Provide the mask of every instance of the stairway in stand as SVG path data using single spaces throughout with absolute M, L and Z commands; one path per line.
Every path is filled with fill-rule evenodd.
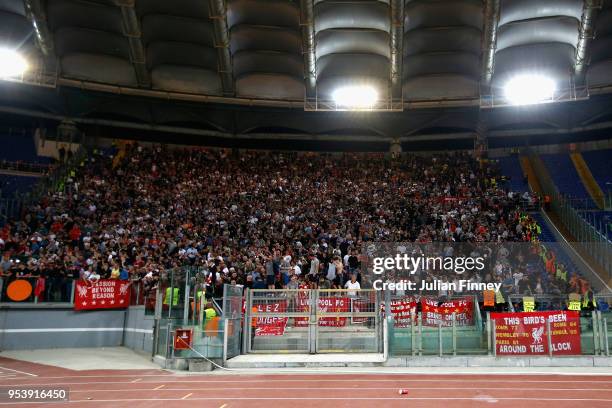
M 575 152 L 570 154 L 571 159 L 582 182 L 585 188 L 599 209 L 604 209 L 604 195 L 602 190 L 593 176 L 581 153 Z
M 520 164 L 524 174 L 526 174 L 528 179 L 528 183 L 531 190 L 541 196 L 543 195 L 542 189 L 538 179 L 532 166 L 528 156 L 520 156 Z

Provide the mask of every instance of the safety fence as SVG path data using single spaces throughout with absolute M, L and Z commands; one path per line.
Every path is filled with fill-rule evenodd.
M 197 359 L 204 358 L 225 360 L 225 348 L 229 338 L 239 335 L 238 329 L 232 325 L 226 325 L 226 321 L 218 316 L 209 321 L 206 325 L 184 325 L 177 321 L 170 319 L 163 319 L 160 323 L 157 329 L 154 354 L 163 356 L 167 358 L 193 358 Z M 236 333 L 231 332 L 236 329 Z
M 384 314 L 386 319 L 388 351 L 389 355 L 407 355 L 482 354 L 485 336 L 482 316 L 478 305 L 478 298 L 474 296 L 452 296 L 441 299 L 436 297 L 418 296 L 399 296 L 385 291 Z
M 224 358 L 227 359 L 240 355 L 241 351 L 243 312 L 243 287 L 232 285 L 224 285 L 224 294 L 223 299 L 222 314 L 225 324 L 225 328 L 227 332 Z
M 289 353 L 370 352 L 382 352 L 382 329 L 380 308 L 381 302 L 381 292 L 373 290 L 319 290 L 298 289 L 294 290 L 248 290 L 246 296 L 245 319 L 245 332 L 243 349 L 247 352 L 258 353 L 282 352 Z
M 509 307 L 482 313 L 477 296 L 454 296 L 442 298 L 423 296 L 409 296 L 374 290 L 311 290 L 307 289 L 285 290 L 244 290 L 239 286 L 225 285 L 222 307 L 224 313 L 211 318 L 201 309 L 188 307 L 186 320 L 182 313 L 172 314 L 171 309 L 183 310 L 180 304 L 164 303 L 160 287 L 155 308 L 156 318 L 155 353 L 170 358 L 209 358 L 223 362 L 240 354 L 253 353 L 381 353 L 385 356 L 453 356 L 460 355 L 519 356 L 608 355 L 612 325 L 608 324 L 612 315 L 609 309 L 579 310 L 536 310 L 522 312 Z M 547 308 L 554 308 L 559 300 L 550 296 Z M 185 291 L 184 303 L 191 304 L 190 291 Z
M 546 311 L 532 307 L 528 313 L 513 309 L 512 303 L 508 303 L 509 307 L 481 314 L 477 296 L 457 296 L 440 299 L 434 297 L 398 296 L 388 292 L 365 290 L 354 291 L 314 290 L 291 290 L 255 290 L 247 292 L 245 328 L 243 351 L 249 353 L 268 353 L 385 352 L 392 356 L 447 355 L 591 355 L 596 354 L 608 355 L 610 330 L 608 323 L 611 313 L 607 308 L 599 309 L 561 310 L 554 307 L 560 304 L 560 298 L 537 299 L 537 304 L 545 305 Z
M 179 268 L 161 279 L 157 287 L 153 308 L 145 307 L 145 313 L 153 313 L 155 317 L 154 344 L 153 354 L 170 359 L 178 358 L 213 359 L 222 363 L 228 359 L 241 354 L 241 347 L 243 319 L 243 301 L 242 288 L 234 285 L 224 285 L 222 303 L 206 297 L 198 268 Z
M 484 330 L 477 327 L 459 326 L 453 317 L 450 326 L 444 326 L 440 323 L 436 326 L 427 326 L 422 312 L 413 312 L 409 321 L 414 323 L 400 325 L 394 324 L 392 317 L 387 316 L 388 353 L 392 356 L 453 355 L 529 356 L 540 355 L 551 356 L 566 355 L 610 355 L 610 338 L 612 334 L 612 324 L 608 324 L 612 316 L 610 312 L 592 311 L 588 316 L 575 311 L 549 311 L 535 312 L 517 312 L 487 313 Z

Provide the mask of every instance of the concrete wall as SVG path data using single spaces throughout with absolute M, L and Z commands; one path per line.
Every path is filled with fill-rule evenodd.
M 0 350 L 82 347 L 104 347 L 125 346 L 141 352 L 151 353 L 153 341 L 153 317 L 144 315 L 144 306 L 133 306 L 126 310 L 75 311 L 71 308 L 20 308 L 14 307 L 0 309 Z
M 146 316 L 144 306 L 133 306 L 126 310 L 125 323 L 123 336 L 123 345 L 134 350 L 148 353 L 152 353 L 154 321 L 153 316 Z
M 126 310 L 85 311 L 76 312 L 70 308 L 6 308 L 0 310 L 0 350 L 51 348 L 121 346 L 123 339 L 124 325 Z

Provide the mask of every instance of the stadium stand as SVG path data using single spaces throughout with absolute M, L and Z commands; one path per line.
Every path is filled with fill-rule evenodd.
M 17 194 L 22 194 L 26 192 L 31 190 L 34 185 L 41 179 L 36 176 L 28 176 L 12 175 L 0 174 L 0 198 L 13 198 Z
M 612 150 L 593 150 L 591 151 L 582 152 L 582 154 L 589 167 L 593 176 L 604 193 L 612 191 L 612 163 L 610 159 L 612 156 Z
M 95 154 L 85 161 L 79 172 L 67 180 L 64 193 L 52 192 L 29 209 L 24 218 L 7 223 L 0 231 L 0 250 L 3 254 L 2 273 L 10 280 L 16 277 L 45 278 L 49 282 L 45 296 L 66 300 L 70 295 L 67 284 L 74 279 L 96 280 L 102 278 L 141 280 L 148 289 L 155 287 L 160 271 L 179 266 L 198 266 L 208 270 L 208 296 L 222 297 L 222 283 L 233 283 L 255 288 L 282 288 L 304 284 L 322 288 L 342 288 L 359 265 L 358 255 L 367 241 L 423 242 L 451 241 L 460 242 L 529 242 L 537 240 L 538 224 L 546 225 L 536 214 L 531 218 L 521 209 L 535 201 L 531 194 L 503 190 L 499 170 L 463 154 L 441 154 L 430 157 L 406 156 L 392 163 L 379 155 L 357 154 L 340 155 L 249 152 L 233 155 L 227 150 L 152 148 L 134 145 L 126 147 L 124 158 L 113 165 L 113 158 Z M 536 259 L 528 280 L 508 291 L 515 293 L 527 293 L 567 285 L 575 272 L 540 283 L 536 278 L 545 269 L 544 261 Z M 511 266 L 500 265 L 498 276 L 478 276 L 481 280 L 501 281 L 512 276 Z M 557 256 L 558 262 L 573 266 L 563 256 Z M 553 239 L 543 228 L 544 240 Z M 299 277 L 295 282 L 288 277 L 293 273 Z
M 2 149 L 0 149 L 0 160 L 12 162 L 36 163 L 41 164 L 50 164 L 53 160 L 47 157 L 38 156 L 33 136 L 28 135 L 0 134 L 0 144 L 2 145 Z
M 605 196 L 609 196 L 612 190 L 612 165 L 610 162 L 610 157 L 612 150 L 607 150 L 596 150 L 586 151 L 581 153 L 593 177 Z M 589 207 L 579 213 L 583 219 L 592 225 L 603 235 L 608 237 L 612 241 L 612 226 L 611 221 L 612 213 L 609 211 L 600 211 Z M 605 200 L 608 202 L 609 198 Z
M 595 204 L 586 190 L 581 180 L 569 155 L 567 154 L 546 154 L 540 156 L 547 168 L 552 179 L 559 190 L 559 192 L 569 198 L 576 199 L 575 204 L 576 208 L 595 208 Z
M 567 270 L 572 271 L 578 271 L 578 268 L 565 251 L 560 245 L 556 244 L 558 241 L 555 235 L 552 231 L 550 225 L 540 213 L 532 213 L 531 215 L 541 228 L 540 242 L 549 243 L 549 247 L 555 252 L 557 261 L 565 266 Z
M 529 188 L 525 180 L 525 175 L 524 175 L 521 167 L 520 160 L 518 156 L 513 155 L 506 157 L 502 157 L 498 159 L 501 173 L 509 178 L 509 186 L 512 191 L 529 191 Z

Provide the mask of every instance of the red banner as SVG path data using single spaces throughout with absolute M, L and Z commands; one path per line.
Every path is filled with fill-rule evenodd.
M 74 309 L 77 310 L 107 309 L 116 308 L 124 308 L 129 306 L 130 300 L 130 282 L 112 279 L 102 279 L 96 282 L 92 282 L 80 280 L 76 282 L 75 292 Z
M 548 311 L 543 312 L 497 313 L 491 313 L 490 317 L 495 321 L 495 344 L 497 355 L 548 355 L 549 351 L 546 321 L 550 321 L 552 355 L 576 355 L 581 354 L 581 346 L 579 312 L 575 311 Z
M 411 297 L 404 297 L 406 298 L 392 300 L 390 305 L 392 314 L 394 318 L 394 327 L 399 328 L 411 327 L 411 313 L 414 312 L 415 317 L 416 315 L 417 302 L 415 298 Z M 385 305 L 381 303 L 381 312 L 385 313 Z
M 472 297 L 466 297 L 459 299 L 451 300 L 446 302 L 440 303 L 436 299 L 426 298 L 421 298 L 422 318 L 422 322 L 423 326 L 433 326 L 437 327 L 440 324 L 448 327 L 452 326 L 453 314 L 455 317 L 456 326 L 465 326 L 474 324 L 473 311 L 474 309 Z
M 255 336 L 281 336 L 284 334 L 288 318 L 284 317 L 269 317 L 261 316 L 257 318 L 257 324 L 255 334 Z M 275 302 L 257 304 L 256 306 L 259 313 L 283 313 L 287 311 L 287 301 L 277 301 Z
M 326 298 L 319 298 L 318 305 L 318 313 L 345 313 L 350 311 L 350 299 L 347 297 L 328 297 Z M 345 317 L 320 317 L 318 323 L 320 327 L 345 327 L 347 318 Z
M 274 317 L 259 317 L 257 320 L 257 325 L 255 333 L 255 336 L 282 336 L 285 331 L 288 318 Z
M 345 313 L 350 311 L 350 298 L 346 297 L 327 297 L 318 299 L 318 313 Z M 324 327 L 342 327 L 346 325 L 347 317 L 320 317 L 318 323 L 319 326 Z M 301 312 L 305 312 L 309 311 L 308 298 L 305 296 L 298 296 L 298 310 Z M 295 327 L 304 327 L 308 326 L 308 318 L 304 317 L 305 318 L 295 318 L 294 323 Z

